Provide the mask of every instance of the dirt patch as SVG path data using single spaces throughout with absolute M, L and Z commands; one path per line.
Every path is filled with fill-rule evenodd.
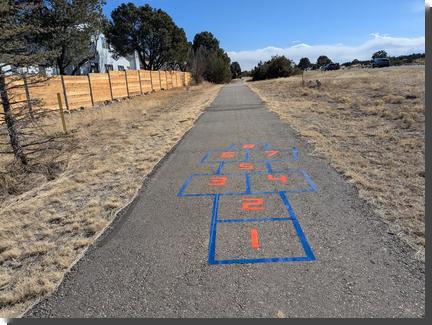
M 269 108 L 275 112 L 315 146 L 317 154 L 327 158 L 333 166 L 358 188 L 360 196 L 372 204 L 376 211 L 390 226 L 390 232 L 397 235 L 418 251 L 417 256 L 424 260 L 425 233 L 424 216 L 425 164 L 424 155 L 425 128 L 424 107 L 425 67 L 412 67 L 405 67 L 378 69 L 363 69 L 343 71 L 319 72 L 312 71 L 305 74 L 305 87 L 302 86 L 301 76 L 249 83 L 250 88 L 254 91 L 267 103 Z M 320 82 L 319 88 L 315 80 Z
M 54 155 L 43 155 L 33 158 L 29 170 L 19 169 L 9 157 L 0 157 L 0 168 L 6 172 L 0 173 L 0 267 L 0 317 L 13 317 L 18 315 L 37 299 L 52 292 L 63 278 L 64 273 L 80 255 L 111 222 L 119 209 L 126 205 L 135 195 L 146 176 L 193 124 L 204 108 L 212 102 L 221 87 L 206 84 L 186 89 L 174 89 L 133 98 L 106 106 L 78 111 L 66 116 L 66 122 L 70 131 L 69 136 L 64 138 L 62 149 Z M 61 132 L 61 123 L 57 112 L 42 123 L 48 134 Z

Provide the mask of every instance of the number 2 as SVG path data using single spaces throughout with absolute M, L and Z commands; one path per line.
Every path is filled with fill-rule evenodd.
M 264 199 L 262 198 L 242 198 L 242 210 L 251 211 L 261 211 L 265 209 L 264 204 Z

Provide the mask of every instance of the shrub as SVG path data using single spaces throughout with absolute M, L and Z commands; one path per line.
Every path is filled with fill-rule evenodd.
M 312 65 L 309 59 L 305 57 L 303 58 L 301 58 L 298 65 L 298 68 L 302 70 L 306 70 L 306 69 L 311 67 Z
M 283 77 L 288 77 L 296 73 L 296 70 L 292 61 L 288 59 L 284 56 L 274 56 L 271 60 L 264 62 L 266 63 L 259 62 L 257 66 L 252 70 L 251 74 L 254 81 L 258 80 L 271 79 Z

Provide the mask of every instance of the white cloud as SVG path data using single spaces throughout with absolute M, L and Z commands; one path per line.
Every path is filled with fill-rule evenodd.
M 394 56 L 416 53 L 425 52 L 425 36 L 409 38 L 388 36 L 375 33 L 372 38 L 357 46 L 349 46 L 341 44 L 319 45 L 310 45 L 303 43 L 297 44 L 286 48 L 268 47 L 260 49 L 243 51 L 228 51 L 231 61 L 238 61 L 243 70 L 249 70 L 255 66 L 260 60 L 263 61 L 270 59 L 273 55 L 283 55 L 297 62 L 303 57 L 308 57 L 313 63 L 321 55 L 326 55 L 335 62 L 341 63 L 351 61 L 356 58 L 360 60 L 370 59 L 371 55 L 376 51 L 383 49 L 387 51 L 389 55 Z

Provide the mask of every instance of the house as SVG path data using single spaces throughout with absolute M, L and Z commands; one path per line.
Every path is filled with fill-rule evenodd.
M 86 75 L 91 72 L 105 73 L 111 70 L 112 71 L 139 70 L 141 66 L 138 54 L 135 50 L 135 54 L 124 57 L 120 56 L 119 57 L 115 56 L 112 48 L 108 43 L 105 36 L 101 33 L 92 40 L 95 46 L 96 53 L 95 58 L 82 66 L 77 74 Z M 32 74 L 41 73 L 50 76 L 59 74 L 57 67 L 28 66 L 30 67 L 22 67 L 17 69 L 19 73 L 28 73 Z M 6 66 L 1 69 L 7 74 L 11 74 L 14 69 L 10 66 Z M 73 66 L 65 70 L 69 73 L 73 70 Z
M 125 57 L 117 57 L 114 55 L 112 47 L 108 43 L 105 36 L 101 32 L 98 36 L 96 40 L 96 58 L 90 62 L 81 69 L 81 74 L 86 74 L 89 72 L 96 72 L 105 73 L 109 71 L 138 70 L 140 69 L 140 62 L 137 51 L 132 55 Z

